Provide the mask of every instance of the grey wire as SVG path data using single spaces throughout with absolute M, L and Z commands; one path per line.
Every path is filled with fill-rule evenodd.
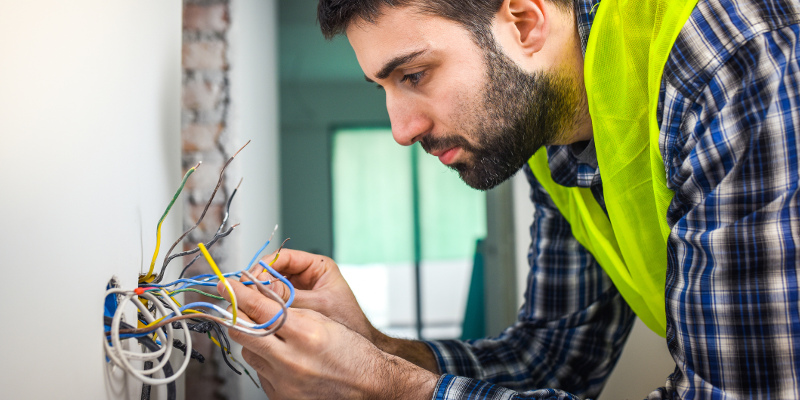
M 236 224 L 221 234 L 217 234 L 214 238 L 205 245 L 207 248 L 211 248 L 216 242 L 220 238 L 228 236 L 239 224 Z M 182 278 L 190 266 L 200 258 L 202 254 L 198 254 L 184 267 L 179 276 L 178 279 Z M 170 257 L 173 258 L 193 254 L 199 252 L 199 247 L 194 249 L 186 252 L 180 253 Z M 165 267 L 163 267 L 159 275 L 159 281 L 161 280 L 161 276 L 165 273 Z
M 282 318 L 273 327 L 268 330 L 259 332 L 239 327 L 235 325 L 230 327 L 252 335 L 261 337 L 273 334 L 281 328 L 284 324 L 288 315 L 288 309 L 283 299 L 279 296 L 274 291 L 270 290 L 254 277 L 250 272 L 245 270 L 243 273 L 247 278 L 254 282 L 255 286 L 258 288 L 259 292 L 277 302 L 282 307 Z
M 239 182 L 232 192 L 228 200 L 226 207 L 225 213 L 223 217 L 222 221 L 216 233 L 216 235 L 220 233 L 227 222 L 230 214 L 230 209 L 231 203 L 237 192 L 243 180 L 241 177 Z
M 172 245 L 166 254 L 165 260 L 162 266 L 162 272 L 166 267 L 167 261 L 173 250 L 183 239 L 195 229 L 197 228 L 204 218 L 214 198 L 224 179 L 224 171 L 240 151 L 250 143 L 250 140 L 233 155 L 229 158 L 223 166 L 220 172 L 217 184 L 203 210 L 195 225 L 190 228 L 181 235 Z M 159 283 L 164 277 L 160 275 L 154 281 L 154 283 Z
M 214 237 L 209 243 L 205 244 L 208 249 L 215 244 L 218 239 L 229 235 L 235 227 L 237 227 L 239 224 L 234 225 L 225 232 L 221 233 L 228 219 L 230 212 L 230 208 L 232 201 L 236 194 L 240 185 L 241 185 L 243 178 L 241 178 L 238 185 L 233 191 L 228 200 L 224 217 Z M 167 264 L 174 258 L 199 252 L 199 247 L 196 248 L 189 251 L 170 256 L 166 261 Z M 186 265 L 185 265 L 178 278 L 182 278 L 191 265 L 199 259 L 200 255 L 199 253 Z M 158 277 L 158 281 L 162 280 L 162 276 L 165 272 L 166 266 L 164 265 Z

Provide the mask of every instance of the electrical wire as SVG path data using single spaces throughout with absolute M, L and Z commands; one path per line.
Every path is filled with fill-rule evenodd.
M 240 178 L 239 182 L 232 192 L 227 202 L 225 212 L 219 227 L 212 240 L 205 244 L 207 248 L 211 248 L 216 242 L 220 238 L 228 236 L 239 224 L 236 224 L 223 233 L 223 230 L 228 220 L 230 213 L 230 209 L 232 201 L 241 185 L 243 178 Z M 196 247 L 192 250 L 173 255 L 167 258 L 166 262 L 165 262 L 159 275 L 163 275 L 167 266 L 174 258 L 192 254 L 199 252 L 199 248 Z M 179 276 L 180 279 L 192 265 L 199 259 L 200 255 L 198 254 L 188 263 L 184 267 Z
M 136 337 L 138 342 L 152 352 L 155 352 L 161 347 L 148 337 Z M 176 384 L 173 382 L 167 384 L 167 400 L 175 400 L 177 397 Z M 166 377 L 172 376 L 174 373 L 168 360 L 162 369 L 165 376 Z M 144 386 L 142 392 L 142 398 L 149 399 L 150 384 Z M 112 317 L 104 316 L 104 321 L 106 325 L 111 325 Z M 120 321 L 120 326 L 124 328 L 133 328 L 132 326 Z
M 207 248 L 211 248 L 219 238 L 228 236 L 239 224 L 235 224 L 225 232 L 222 231 L 228 220 L 230 213 L 230 208 L 232 201 L 236 194 L 244 178 L 241 178 L 236 188 L 234 189 L 229 198 L 226 206 L 226 210 L 221 223 L 212 240 L 205 244 Z M 189 251 L 169 256 L 159 275 L 163 275 L 166 267 L 174 258 L 196 253 L 200 248 L 196 248 Z M 191 266 L 199 259 L 200 255 L 196 255 L 189 263 L 187 263 L 178 277 L 181 278 Z
M 172 346 L 163 346 L 153 353 L 142 353 L 125 351 L 115 344 L 116 349 L 122 357 L 145 361 L 154 359 L 163 355 L 168 360 L 172 350 Z M 120 304 L 124 305 L 132 298 L 133 303 L 141 310 L 145 307 L 142 303 L 132 295 L 128 294 L 122 301 Z M 141 373 L 150 374 L 158 371 L 163 366 L 164 362 L 163 360 L 158 366 L 145 368 Z M 165 312 L 164 307 L 157 302 L 153 305 L 161 312 Z M 115 320 L 121 313 L 116 313 L 112 322 L 112 333 L 115 322 Z M 173 330 L 171 326 L 167 328 L 167 333 L 171 338 Z M 152 318 L 152 315 L 146 314 L 144 318 Z M 164 337 L 163 330 L 161 330 L 162 334 L 160 336 Z
M 198 243 L 196 248 L 173 255 L 173 249 L 201 224 L 223 182 L 225 170 L 235 158 L 250 142 L 249 140 L 225 162 L 220 171 L 217 183 L 197 221 L 174 242 L 165 255 L 160 272 L 154 276 L 154 268 L 160 249 L 162 224 L 191 176 L 202 163 L 197 164 L 186 172 L 180 185 L 157 224 L 155 251 L 147 274 L 140 275 L 138 287 L 133 290 L 109 288 L 105 296 L 116 296 L 116 310 L 112 316 L 104 318 L 107 331 L 104 349 L 109 361 L 143 383 L 142 398 L 149 399 L 151 385 L 168 385 L 169 398 L 174 399 L 175 380 L 184 373 L 191 359 L 204 360 L 204 356 L 192 348 L 191 331 L 205 333 L 214 344 L 219 347 L 226 364 L 237 374 L 243 375 L 233 364 L 237 364 L 258 388 L 258 383 L 243 364 L 238 361 L 231 352 L 230 342 L 222 326 L 250 335 L 260 337 L 274 334 L 284 325 L 288 316 L 288 308 L 295 298 L 295 289 L 289 281 L 272 268 L 287 240 L 282 243 L 271 262 L 258 261 L 275 279 L 259 281 L 247 270 L 223 274 L 208 251 L 217 241 L 230 235 L 239 224 L 226 228 L 230 215 L 231 204 L 242 183 L 241 178 L 228 199 L 221 223 L 211 239 L 206 243 Z M 281 309 L 265 323 L 259 324 L 239 319 L 237 300 L 228 277 L 237 277 L 245 285 L 254 285 L 259 292 L 277 303 Z M 194 292 L 219 300 L 225 299 L 192 286 L 217 286 L 221 281 L 231 297 L 231 312 L 215 304 L 204 302 L 195 302 L 181 306 L 174 296 L 184 292 Z M 166 268 L 174 258 L 196 255 L 185 267 L 177 280 L 162 285 Z M 202 254 L 214 273 L 182 278 L 186 271 Z M 123 312 L 131 303 L 138 309 L 139 328 L 122 322 Z M 267 286 L 279 279 L 290 291 L 289 300 L 285 301 Z M 184 354 L 184 359 L 178 371 L 173 371 L 169 360 L 175 348 Z M 134 338 L 145 347 L 142 352 L 124 348 L 122 341 Z M 269 239 L 257 252 L 247 269 L 255 266 L 256 262 L 271 241 L 278 228 L 276 224 Z M 177 330 L 184 330 L 185 344 L 175 337 Z M 210 315 L 212 311 L 222 316 Z
M 182 191 L 189 177 L 200 166 L 202 162 L 198 162 L 196 166 L 189 169 L 184 176 L 180 185 L 167 207 L 157 225 L 157 229 L 156 246 L 151 264 L 149 268 L 148 273 L 139 280 L 141 282 L 145 282 L 152 277 L 152 275 L 160 247 L 161 237 L 161 226 L 167 215 Z
M 241 224 L 235 224 L 229 228 L 225 231 L 216 233 L 214 237 L 209 242 L 205 244 L 207 248 L 211 248 L 218 240 L 227 236 L 231 234 L 233 230 Z M 194 249 L 172 255 L 168 257 L 167 264 L 176 258 L 194 254 L 198 253 L 200 250 L 196 246 Z M 181 278 L 188 268 L 202 256 L 199 253 L 193 260 L 186 265 L 179 276 Z M 164 272 L 164 267 L 162 267 L 162 270 L 159 274 L 160 277 Z
M 132 329 L 119 330 L 116 334 L 147 334 L 173 322 L 193 318 L 200 318 L 215 321 L 232 329 L 255 336 L 261 337 L 271 335 L 281 328 L 285 322 L 288 314 L 288 303 L 284 301 L 279 295 L 265 286 L 246 270 L 241 272 L 256 285 L 259 292 L 276 302 L 281 306 L 281 310 L 269 321 L 263 324 L 258 325 L 244 321 L 240 321 L 234 325 L 228 320 L 204 313 L 187 315 L 181 315 L 180 308 L 174 317 L 171 313 L 168 318 L 148 327 Z M 185 305 L 181 308 L 201 307 L 213 309 L 227 318 L 231 318 L 231 314 L 220 307 L 209 303 L 198 302 Z M 275 272 L 279 278 L 283 278 L 290 290 L 290 300 L 294 299 L 294 288 L 290 282 Z
M 233 160 L 251 141 L 248 141 L 235 153 L 229 158 L 223 166 L 220 172 L 217 184 L 196 223 L 181 235 L 172 245 L 167 253 L 167 256 L 162 267 L 162 273 L 157 277 L 160 278 L 154 282 L 159 282 L 163 277 L 163 272 L 166 267 L 167 259 L 177 245 L 179 243 L 190 233 L 197 228 L 204 218 L 217 192 L 222 184 L 224 177 L 224 171 Z
M 221 282 L 222 282 L 229 294 L 232 307 L 232 324 L 236 325 L 237 316 L 238 312 L 236 296 L 230 284 L 219 269 L 203 243 L 198 243 L 198 246 L 205 257 L 210 266 Z
M 238 375 L 243 374 L 233 366 L 228 358 L 228 353 L 227 348 L 223 346 L 220 342 L 211 335 L 211 331 L 208 331 L 207 334 L 210 340 L 216 345 L 220 348 L 224 362 L 228 365 L 228 367 Z M 214 331 L 219 337 L 219 332 L 215 330 Z
M 224 298 L 220 296 L 214 295 L 210 293 L 196 289 L 192 288 L 186 288 L 169 292 L 169 297 L 173 297 L 177 294 L 184 292 L 195 292 L 207 297 L 213 298 L 217 300 L 224 300 Z M 160 288 L 154 288 L 147 291 L 149 292 L 157 292 Z
M 177 339 L 173 339 L 173 347 L 183 352 L 184 355 L 186 355 L 188 350 L 185 345 L 181 341 Z M 201 353 L 194 349 L 192 349 L 190 354 L 190 358 L 198 360 L 199 363 L 204 363 L 205 357 Z M 173 328 L 177 328 L 174 325 Z M 192 325 L 190 324 L 187 323 L 187 325 Z
M 240 187 L 243 180 L 243 176 L 237 185 L 232 192 L 228 199 L 226 206 L 225 212 L 220 225 L 216 233 L 219 234 L 222 230 L 226 224 L 230 214 L 230 209 L 232 201 L 238 191 L 239 187 Z
M 280 254 L 280 252 L 284 246 L 286 242 L 290 240 L 290 238 L 288 238 L 284 240 L 281 245 L 276 252 L 275 256 L 271 262 L 267 265 L 271 266 L 276 262 Z
M 245 270 L 249 270 L 254 264 L 255 266 L 256 261 L 260 256 L 261 254 L 269 244 L 278 228 L 278 225 L 276 224 L 271 235 L 264 245 L 259 249 L 248 264 L 244 269 Z
M 145 336 L 135 338 L 138 342 L 152 352 L 158 351 L 160 346 L 152 339 L 146 336 Z M 167 400 L 175 400 L 177 397 L 176 393 L 175 382 L 167 383 Z M 162 369 L 164 376 L 172 376 L 174 373 L 168 359 L 167 361 Z M 146 385 L 147 388 L 142 387 L 142 398 L 149 398 L 149 391 L 150 385 Z M 106 325 L 111 325 L 112 318 L 108 316 L 104 316 L 103 319 Z M 134 328 L 124 322 L 120 322 L 120 327 L 127 329 Z M 144 397 L 146 392 L 148 397 Z M 149 366 L 144 368 L 150 368 Z
M 282 275 L 276 271 L 271 267 L 271 264 L 267 264 L 262 261 L 259 261 L 259 264 L 272 275 L 278 279 L 287 286 L 290 290 L 290 294 L 289 298 L 286 302 L 287 307 L 291 306 L 295 297 L 295 291 L 294 287 L 291 282 Z M 250 279 L 255 281 L 256 285 L 259 288 L 260 292 L 262 288 L 267 291 L 274 293 L 274 292 L 265 288 L 259 281 L 255 280 L 249 272 L 245 271 L 244 270 L 244 274 Z M 276 257 L 273 261 L 277 260 L 277 253 Z
M 228 342 L 221 329 L 215 331 L 220 338 L 225 338 L 226 344 L 224 345 L 218 340 L 213 337 L 209 331 L 208 336 L 211 341 L 220 348 L 223 358 L 223 359 L 230 369 L 239 375 L 243 374 L 231 364 L 231 361 L 239 366 L 244 372 L 251 380 L 257 388 L 260 388 L 259 384 L 256 381 L 245 366 L 237 360 L 234 356 L 230 351 L 230 343 Z
M 181 328 L 187 333 L 185 336 L 187 353 L 181 366 L 173 375 L 162 378 L 154 378 L 147 376 L 161 370 L 163 366 L 161 361 L 157 367 L 140 370 L 131 365 L 130 359 L 140 359 L 145 361 L 155 359 L 154 354 L 159 354 L 164 348 L 163 359 L 168 361 L 172 346 L 172 340 L 167 340 L 173 337 L 173 328 L 171 324 L 166 327 L 166 335 L 160 327 L 156 328 L 163 333 L 159 335 L 165 339 L 160 351 L 149 353 L 137 353 L 124 350 L 121 343 L 120 332 L 120 327 L 122 312 L 128 302 L 132 302 L 142 311 L 141 315 L 149 322 L 153 321 L 153 316 L 146 312 L 147 308 L 139 300 L 134 292 L 114 288 L 107 291 L 106 295 L 118 293 L 124 294 L 112 319 L 109 335 L 112 342 L 104 341 L 105 348 L 107 357 L 116 365 L 122 368 L 129 374 L 144 383 L 152 385 L 167 384 L 177 379 L 185 370 L 190 360 L 191 338 L 185 321 L 181 321 Z M 140 296 L 151 302 L 162 315 L 167 315 L 167 311 L 155 295 L 143 292 Z M 174 313 L 179 313 L 180 308 L 172 300 L 165 291 L 162 291 L 162 298 L 167 302 Z
M 168 288 L 183 283 L 183 285 L 178 287 L 176 290 L 178 290 L 193 286 L 203 286 L 212 287 L 217 285 L 215 280 L 219 278 L 214 274 L 202 274 L 204 275 L 199 275 L 189 278 L 183 278 L 175 280 L 175 281 L 163 284 L 147 284 L 139 287 L 134 291 L 143 291 L 155 288 Z M 233 277 L 240 278 L 242 271 L 237 271 L 223 274 L 224 277 Z M 261 283 L 267 285 L 272 283 L 271 279 L 266 281 L 262 281 Z M 252 282 L 244 282 L 242 283 L 248 286 L 255 284 Z

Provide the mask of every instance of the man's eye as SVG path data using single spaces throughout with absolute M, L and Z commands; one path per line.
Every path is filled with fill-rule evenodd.
M 404 75 L 401 80 L 401 82 L 407 82 L 413 87 L 417 86 L 420 82 L 422 78 L 424 75 L 425 71 L 421 71 L 416 73 Z

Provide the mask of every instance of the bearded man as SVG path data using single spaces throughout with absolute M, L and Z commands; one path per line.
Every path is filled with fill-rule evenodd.
M 664 385 L 650 393 L 649 398 L 800 398 L 800 297 L 798 276 L 800 219 L 798 127 L 800 123 L 800 4 L 786 1 L 680 0 L 319 0 L 318 18 L 325 37 L 346 33 L 366 78 L 384 88 L 394 139 L 403 146 L 419 142 L 425 150 L 456 171 L 468 185 L 485 191 L 522 169 L 527 173 L 535 206 L 526 301 L 515 324 L 498 337 L 467 342 L 453 341 L 423 342 L 388 338 L 370 325 L 332 259 L 285 249 L 274 267 L 292 280 L 299 290 L 287 322 L 276 335 L 257 339 L 231 330 L 230 336 L 244 346 L 243 357 L 255 368 L 270 399 L 321 398 L 432 399 L 541 399 L 597 397 L 622 349 L 636 315 L 664 338 L 677 366 Z M 280 308 L 253 290 L 234 284 L 240 307 L 251 319 L 263 324 Z M 275 290 L 286 297 L 286 288 L 277 284 Z

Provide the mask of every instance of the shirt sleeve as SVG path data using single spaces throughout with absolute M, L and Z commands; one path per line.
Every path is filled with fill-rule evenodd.
M 666 285 L 667 341 L 678 368 L 669 378 L 665 387 L 652 394 L 650 398 L 798 398 L 800 383 L 800 283 L 798 277 L 800 230 L 800 173 L 798 135 L 800 124 L 800 27 L 793 25 L 756 36 L 739 48 L 714 73 L 705 86 L 694 90 L 680 86 L 666 92 L 662 130 L 680 132 L 673 137 L 667 134 L 662 153 L 668 168 L 668 183 L 676 195 L 666 217 L 673 228 L 668 241 L 669 266 Z
M 496 337 L 466 341 L 428 341 L 436 357 L 440 371 L 445 374 L 440 380 L 434 399 L 549 399 L 572 398 L 568 392 L 581 397 L 592 397 L 598 395 L 618 358 L 632 326 L 634 315 L 610 280 L 593 258 L 574 238 L 568 224 L 526 166 L 525 171 L 532 186 L 531 197 L 536 206 L 531 232 L 532 242 L 528 257 L 530 267 L 524 304 L 519 312 L 517 322 Z M 566 391 L 542 390 L 524 393 L 516 393 L 541 388 L 556 388 Z

